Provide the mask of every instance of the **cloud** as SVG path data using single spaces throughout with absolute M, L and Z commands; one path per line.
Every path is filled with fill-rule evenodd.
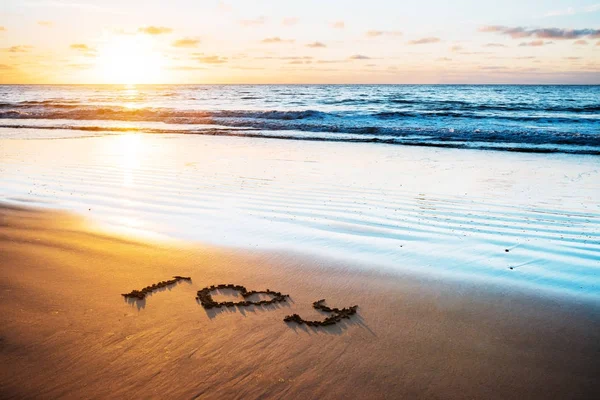
M 440 61 L 452 61 L 452 59 L 447 57 L 440 57 L 442 58 L 438 58 L 435 60 Z
M 364 55 L 356 54 L 358 55 L 353 55 L 348 58 L 351 60 L 368 60 L 372 58 Z
M 454 46 L 453 46 L 449 49 L 453 52 L 459 52 L 463 50 L 464 48 L 462 46 L 456 45 Z
M 34 47 L 27 45 L 15 45 L 17 46 L 12 46 L 7 49 L 8 52 L 15 53 L 23 53 L 27 52 Z
M 564 59 L 571 60 L 579 60 L 583 58 L 581 57 L 564 57 Z
M 323 48 L 328 47 L 325 44 L 321 42 L 316 41 L 311 43 L 310 43 L 306 45 L 306 47 L 313 48 Z
M 335 29 L 344 29 L 345 27 L 345 22 L 343 21 L 338 21 L 331 23 L 331 27 Z
M 403 32 L 397 31 L 387 31 L 375 30 L 371 30 L 367 32 L 366 31 L 366 36 L 369 37 L 373 38 L 383 36 L 401 36 Z
M 5 31 L 6 31 L 6 28 L 4 26 L 0 26 L 0 32 Z
M 600 42 L 599 40 L 596 44 L 596 46 L 600 46 Z
M 292 43 L 295 41 L 293 40 L 286 40 L 282 39 L 279 37 L 269 37 L 271 38 L 266 38 L 261 41 L 261 43 L 266 44 L 285 43 Z
M 298 23 L 299 21 L 299 19 L 294 17 L 290 17 L 286 18 L 283 18 L 282 23 L 282 25 L 287 26 L 292 26 Z
M 547 12 L 544 16 L 545 17 L 561 16 L 568 15 L 572 15 L 576 14 L 576 12 L 574 8 L 570 7 L 569 8 L 562 10 L 556 10 Z
M 547 44 L 552 44 L 552 42 L 545 42 L 542 40 L 533 40 L 535 41 L 525 42 L 521 42 L 519 45 L 519 47 L 539 47 L 543 46 Z
M 317 60 L 316 63 L 319 64 L 334 64 L 347 62 L 344 60 Z
M 74 1 L 72 2 L 57 0 L 43 0 L 45 1 L 27 2 L 22 2 L 28 7 L 37 7 L 35 8 L 43 7 L 66 8 L 70 8 L 81 9 L 93 12 L 104 12 L 114 14 L 127 14 L 122 11 L 115 8 L 109 8 L 105 7 L 82 2 L 78 2 Z
M 93 68 L 95 64 L 91 63 L 78 63 L 80 64 L 74 63 L 70 63 L 72 64 L 67 64 L 67 67 L 78 69 L 89 69 Z
M 204 70 L 208 69 L 206 67 L 196 66 L 175 66 L 168 68 L 171 70 L 189 71 L 200 70 Z
M 524 27 L 509 27 L 496 25 L 494 26 L 486 26 L 479 28 L 479 32 L 496 33 L 507 35 L 514 39 L 518 38 L 535 37 L 541 39 L 552 39 L 561 40 L 578 39 L 583 37 L 600 38 L 600 29 L 572 29 L 550 28 L 529 29 Z
M 41 26 L 47 27 L 51 27 L 53 26 L 53 22 L 51 21 L 39 20 L 41 21 L 37 21 L 37 24 Z
M 310 60 L 291 60 L 293 61 L 289 61 L 288 64 L 293 64 L 297 65 L 302 64 L 310 64 L 313 62 Z
M 74 44 L 69 45 L 70 49 L 80 51 L 86 52 L 90 52 L 95 51 L 94 49 L 90 47 L 86 44 L 82 43 L 74 43 Z
M 252 19 L 240 20 L 239 22 L 242 26 L 251 27 L 249 26 L 263 25 L 267 21 L 266 17 L 262 16 L 261 16 L 254 19 Z
M 480 66 L 479 69 L 486 70 L 506 70 L 509 68 L 505 66 Z
M 558 10 L 550 11 L 544 14 L 543 17 L 551 17 L 562 16 L 573 15 L 583 13 L 588 13 L 600 11 L 600 3 L 591 5 L 581 9 L 574 9 L 572 6 L 562 10 Z
M 6 64 L 0 64 L 0 70 L 7 70 L 12 69 L 14 68 L 10 65 Z
M 232 11 L 233 9 L 233 7 L 227 3 L 226 3 L 222 1 L 218 1 L 217 4 L 217 8 L 219 11 L 227 13 Z
M 502 47 L 507 47 L 506 45 L 498 43 L 487 43 L 482 47 L 486 47 L 490 48 L 495 47 L 499 48 Z
M 428 37 L 424 38 L 416 40 L 412 40 L 408 42 L 408 44 L 413 45 L 427 44 L 436 43 L 441 41 L 441 39 L 436 37 Z
M 257 57 L 254 59 L 267 60 L 312 60 L 313 58 L 314 57 L 308 56 L 287 56 L 277 57 L 269 56 L 265 56 L 263 57 Z
M 193 59 L 200 62 L 200 63 L 209 64 L 223 64 L 227 62 L 228 62 L 228 58 L 215 55 L 205 55 L 202 53 L 197 53 L 194 55 L 196 55 Z
M 138 28 L 138 32 L 151 35 L 155 35 L 166 34 L 170 33 L 174 30 L 172 28 L 159 26 L 149 26 L 145 27 L 142 27 Z
M 587 45 L 589 44 L 588 41 L 581 39 L 579 40 L 578 40 L 572 43 L 575 45 Z
M 181 39 L 175 40 L 172 44 L 173 47 L 184 48 L 193 48 L 197 47 L 200 42 L 200 40 L 199 39 L 189 38 L 183 38 Z

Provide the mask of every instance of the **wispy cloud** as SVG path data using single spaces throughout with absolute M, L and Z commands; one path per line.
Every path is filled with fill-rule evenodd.
M 299 21 L 299 19 L 294 17 L 288 17 L 282 19 L 282 25 L 287 26 L 291 26 L 296 25 Z
M 306 47 L 313 48 L 323 48 L 327 47 L 324 43 L 317 41 L 310 43 L 306 45 Z
M 100 6 L 88 3 L 78 2 L 73 2 L 53 0 L 44 0 L 42 1 L 33 1 L 26 3 L 25 2 L 26 6 L 38 8 L 41 7 L 64 8 L 80 9 L 88 11 L 109 13 L 114 14 L 126 14 L 118 9 Z
M 331 27 L 335 29 L 344 29 L 345 27 L 345 22 L 340 20 L 341 21 L 336 21 L 332 23 L 331 22 Z
M 54 22 L 45 20 L 39 20 L 41 21 L 37 21 L 37 24 L 41 26 L 48 27 L 52 27 Z
M 206 67 L 198 66 L 189 66 L 185 65 L 183 66 L 174 66 L 169 68 L 170 70 L 188 71 L 202 70 L 206 70 L 207 69 Z
M 195 38 L 184 38 L 176 40 L 172 43 L 173 48 L 174 47 L 183 48 L 193 48 L 197 47 L 200 42 L 200 40 Z
M 266 44 L 288 43 L 292 43 L 295 41 L 291 39 L 282 39 L 279 37 L 270 37 L 262 40 L 261 39 L 261 43 Z
M 222 12 L 227 13 L 231 12 L 233 11 L 233 7 L 227 3 L 226 3 L 222 1 L 218 1 L 217 4 L 217 9 Z
M 450 48 L 450 50 L 453 52 L 459 52 L 465 49 L 461 46 L 459 45 L 455 45 Z
M 348 58 L 351 60 L 369 60 L 372 58 L 364 55 L 356 54 L 358 55 L 353 55 Z
M 12 46 L 5 50 L 12 53 L 22 53 L 29 52 L 33 47 L 34 46 L 24 45 L 15 45 L 17 46 Z
M 316 63 L 319 64 L 335 64 L 342 63 L 346 62 L 346 60 L 317 60 Z
M 227 62 L 228 58 L 227 57 L 223 57 L 216 55 L 205 55 L 202 53 L 196 53 L 194 58 L 193 59 L 201 63 L 208 64 L 222 64 Z
M 240 20 L 239 23 L 243 26 L 249 27 L 253 26 L 262 25 L 266 23 L 267 19 L 263 16 L 260 16 L 254 19 L 248 19 Z
M 589 44 L 588 41 L 581 39 L 579 40 L 578 40 L 572 43 L 575 45 L 587 45 Z
M 486 70 L 506 70 L 509 68 L 505 66 L 480 66 L 479 69 Z
M 261 57 L 255 57 L 255 59 L 262 60 L 311 60 L 314 58 L 310 56 L 263 56 Z
M 563 16 L 579 14 L 584 13 L 588 13 L 600 11 L 600 3 L 599 3 L 585 7 L 577 9 L 570 7 L 560 10 L 556 10 L 550 11 L 544 14 L 543 17 L 550 17 Z
M 540 47 L 546 45 L 553 44 L 553 42 L 545 42 L 542 40 L 533 40 L 535 41 L 525 42 L 521 42 L 519 45 L 519 47 Z
M 149 26 L 145 27 L 142 27 L 138 28 L 138 32 L 141 33 L 151 35 L 155 35 L 168 34 L 173 32 L 173 29 L 168 27 L 158 26 Z
M 89 69 L 93 68 L 95 64 L 91 63 L 70 63 L 66 66 L 70 68 L 81 69 L 86 70 L 84 69 Z
M 403 32 L 398 31 L 394 31 L 376 30 L 371 30 L 367 32 L 366 31 L 366 36 L 372 38 L 384 36 L 401 36 Z
M 5 31 L 6 31 L 6 28 L 4 26 L 0 26 L 0 32 Z
M 542 16 L 546 17 L 563 16 L 568 15 L 572 15 L 576 14 L 576 12 L 574 8 L 570 7 L 569 8 L 561 10 L 557 10 L 549 11 Z
M 416 40 L 412 40 L 408 42 L 408 44 L 413 45 L 429 44 L 433 43 L 437 43 L 441 41 L 441 39 L 437 37 L 427 37 L 425 38 L 424 38 Z
M 496 26 L 486 26 L 479 28 L 479 32 L 497 33 L 507 35 L 514 39 L 518 38 L 535 37 L 541 39 L 552 39 L 563 40 L 576 39 L 586 37 L 596 38 L 600 37 L 600 29 L 572 29 L 550 28 L 529 29 L 525 27 L 511 27 L 495 25 Z
M 487 43 L 483 45 L 483 47 L 494 48 L 499 48 L 508 47 L 504 44 L 498 43 Z
M 90 51 L 94 51 L 95 50 L 86 44 L 82 43 L 75 43 L 68 46 L 73 50 L 82 51 L 86 52 Z

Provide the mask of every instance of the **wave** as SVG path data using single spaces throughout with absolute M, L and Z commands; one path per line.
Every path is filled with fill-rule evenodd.
M 463 101 L 443 101 L 451 109 L 445 110 L 441 107 L 424 110 L 395 110 L 361 107 L 359 111 L 330 109 L 326 110 L 307 109 L 301 110 L 204 110 L 156 107 L 126 107 L 114 105 L 96 105 L 58 99 L 0 102 L 0 120 L 37 120 L 45 123 L 2 124 L 2 128 L 57 129 L 88 131 L 237 135 L 301 140 L 330 140 L 356 142 L 372 142 L 394 144 L 536 152 L 558 152 L 596 155 L 600 153 L 600 135 L 597 129 L 600 115 L 590 113 L 600 108 L 595 105 L 581 105 L 577 107 L 556 106 L 562 113 L 541 112 L 521 113 L 516 112 L 494 113 L 481 111 L 488 105 L 480 104 L 469 105 Z M 138 127 L 122 127 L 114 126 L 117 121 L 145 122 Z M 109 121 L 101 124 L 90 123 L 85 126 L 72 121 Z M 412 100 L 394 99 L 409 104 Z M 61 120 L 60 125 L 49 122 Z M 468 106 L 472 111 L 460 110 Z M 518 103 L 524 108 L 532 106 Z M 359 97 L 351 101 L 362 101 Z M 350 101 L 346 98 L 339 101 Z
M 182 134 L 276 139 L 287 140 L 360 143 L 376 143 L 394 145 L 483 150 L 549 154 L 556 153 L 590 155 L 600 155 L 600 138 L 580 138 L 576 141 L 566 136 L 552 143 L 543 143 L 539 140 L 532 140 L 516 142 L 514 136 L 512 142 L 506 136 L 478 136 L 453 132 L 441 136 L 440 132 L 430 131 L 421 131 L 419 135 L 406 133 L 393 135 L 387 134 L 358 133 L 315 132 L 275 130 L 271 131 L 246 127 L 233 129 L 227 126 L 180 129 L 174 128 L 131 127 L 115 126 L 91 126 L 7 124 L 0 124 L 0 128 L 45 130 L 58 131 L 76 131 L 101 133 L 136 133 L 159 134 Z M 90 137 L 86 135 L 76 137 Z
M 86 106 L 79 104 L 51 103 L 42 101 L 16 105 L 7 103 L 0 103 L 0 119 L 18 118 L 39 119 L 107 120 L 140 121 L 169 121 L 180 120 L 180 123 L 196 123 L 200 120 L 211 118 L 253 119 L 281 120 L 285 121 L 311 119 L 337 118 L 341 119 L 352 118 L 356 119 L 363 118 L 391 119 L 444 117 L 472 119 L 519 121 L 535 121 L 548 123 L 565 122 L 573 123 L 594 121 L 600 119 L 600 115 L 583 116 L 577 115 L 549 115 L 545 114 L 523 115 L 518 114 L 494 115 L 438 110 L 416 111 L 407 110 L 374 112 L 369 114 L 364 114 L 349 112 L 327 112 L 309 109 L 296 111 L 260 110 L 192 110 L 165 108 L 143 108 L 111 106 Z

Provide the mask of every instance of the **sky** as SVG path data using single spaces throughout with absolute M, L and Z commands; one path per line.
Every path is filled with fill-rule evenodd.
M 501 2 L 480 0 L 423 0 L 419 1 L 379 0 L 169 0 L 1 0 L 0 5 L 0 83 L 382 83 L 519 83 L 600 84 L 600 0 L 582 1 L 505 0 Z

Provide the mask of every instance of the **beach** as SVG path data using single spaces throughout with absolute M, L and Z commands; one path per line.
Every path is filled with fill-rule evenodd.
M 0 9 L 0 400 L 229 399 L 600 400 L 600 2 L 572 1 L 459 2 L 333 1 L 131 1 L 3 0 Z
M 598 258 L 595 160 L 593 156 L 520 154 L 364 144 L 319 143 L 249 138 L 133 134 L 73 138 L 69 132 L 54 140 L 36 138 L 33 130 L 29 139 L 2 140 L 1 313 L 0 390 L 5 398 L 107 398 L 135 396 L 149 398 L 278 398 L 595 398 L 600 390 L 597 379 L 599 343 Z M 195 299 L 197 290 L 216 284 L 244 285 L 249 290 L 274 290 L 292 296 L 285 304 L 205 310 Z M 313 310 L 312 303 L 322 298 L 331 307 L 359 306 L 357 314 L 330 327 L 309 327 L 282 320 L 295 312 L 306 319 L 323 320 L 328 314 Z M 176 276 L 192 277 L 135 302 L 121 295 Z M 217 301 L 240 301 L 240 296 L 228 291 L 214 294 Z
M 284 397 L 336 398 L 594 398 L 599 389 L 597 377 L 600 322 L 597 305 L 466 284 L 454 284 L 369 272 L 353 272 L 332 260 L 281 253 L 243 251 L 186 243 L 142 241 L 90 228 L 80 217 L 60 212 L 3 206 L 0 248 L 1 281 L 0 388 L 4 398 L 112 398 L 117 397 L 176 398 L 226 397 L 233 398 Z M 196 290 L 217 283 L 241 284 L 253 290 L 273 289 L 292 296 L 288 304 L 206 311 L 195 300 Z M 336 326 L 315 329 L 283 322 L 284 316 L 296 312 L 307 318 L 322 319 L 323 315 L 310 308 L 313 301 L 323 298 L 334 308 L 359 304 L 358 315 Z M 188 275 L 193 279 L 151 294 L 143 301 L 127 302 L 120 294 L 175 276 Z

